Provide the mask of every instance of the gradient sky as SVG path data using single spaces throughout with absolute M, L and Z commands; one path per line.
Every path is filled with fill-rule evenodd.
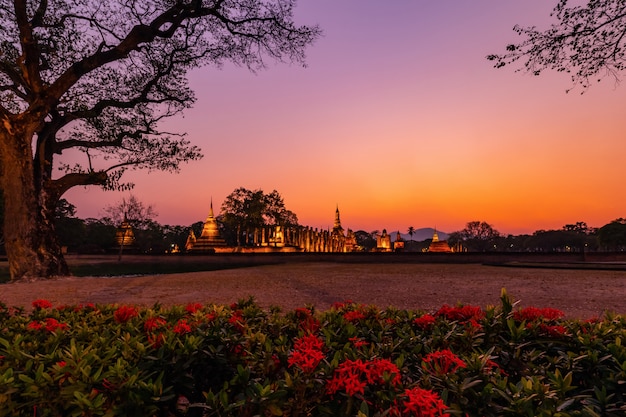
M 180 174 L 129 172 L 125 178 L 137 184 L 132 193 L 145 203 L 154 205 L 161 224 L 189 225 L 206 217 L 212 196 L 216 214 L 224 198 L 237 187 L 281 192 L 287 208 L 296 213 L 301 224 L 321 228 L 332 227 L 335 209 L 338 204 L 344 228 L 406 232 L 408 227 L 436 227 L 445 233 L 461 229 L 471 220 L 485 221 L 504 234 L 530 233 L 540 229 L 560 229 L 563 225 L 583 221 L 596 228 L 626 214 L 626 194 L 624 190 L 626 145 L 625 88 L 608 77 L 582 94 L 580 88 L 566 94 L 572 83 L 565 74 L 546 73 L 539 77 L 517 72 L 512 68 L 495 69 L 485 55 L 502 52 L 507 44 L 517 40 L 513 25 L 547 27 L 555 0 L 394 1 L 350 0 L 300 0 L 295 11 L 298 24 L 319 24 L 325 33 L 308 51 L 307 68 L 269 62 L 268 69 L 255 75 L 241 67 L 207 68 L 194 72 L 190 81 L 198 99 L 194 108 L 167 124 L 167 130 L 187 131 L 189 139 L 204 150 L 204 159 L 183 165 Z M 129 194 L 105 192 L 93 187 L 74 189 L 64 196 L 77 207 L 79 217 L 100 217 L 104 206 L 114 204 Z

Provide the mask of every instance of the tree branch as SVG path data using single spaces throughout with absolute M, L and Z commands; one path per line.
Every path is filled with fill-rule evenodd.
M 92 171 L 85 173 L 69 173 L 55 180 L 50 180 L 50 190 L 54 193 L 54 197 L 58 200 L 64 193 L 73 187 L 84 185 L 105 185 L 108 178 L 106 171 Z
M 25 89 L 30 90 L 30 94 L 39 94 L 43 89 L 43 85 L 39 71 L 40 54 L 38 45 L 32 30 L 33 29 L 28 20 L 27 9 L 27 0 L 14 0 L 15 13 L 16 17 L 16 21 L 20 35 L 19 37 L 22 50 L 22 56 L 18 59 L 18 63 L 22 70 L 23 76 L 25 83 Z

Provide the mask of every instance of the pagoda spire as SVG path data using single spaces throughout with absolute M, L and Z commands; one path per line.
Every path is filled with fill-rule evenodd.
M 335 215 L 334 228 L 335 229 L 341 228 L 340 213 L 338 207 L 338 203 L 337 206 Z
M 210 199 L 210 208 L 209 217 L 214 218 L 214 214 L 212 200 L 212 196 Z

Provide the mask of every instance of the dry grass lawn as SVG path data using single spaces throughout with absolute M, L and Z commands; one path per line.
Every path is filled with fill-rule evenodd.
M 506 288 L 509 294 L 523 306 L 550 307 L 560 309 L 572 318 L 591 318 L 609 311 L 626 314 L 626 271 L 589 271 L 554 269 L 512 268 L 465 264 L 347 264 L 325 263 L 289 263 L 279 265 L 259 266 L 213 271 L 129 277 L 70 277 L 30 283 L 13 283 L 0 285 L 0 300 L 9 306 L 29 307 L 34 299 L 45 298 L 56 304 L 107 303 L 150 305 L 157 303 L 168 305 L 194 302 L 227 304 L 252 295 L 262 307 L 278 306 L 288 310 L 310 304 L 321 310 L 328 309 L 332 303 L 347 300 L 384 307 L 391 306 L 403 309 L 435 310 L 444 304 L 463 303 L 484 306 L 498 304 L 502 287 Z

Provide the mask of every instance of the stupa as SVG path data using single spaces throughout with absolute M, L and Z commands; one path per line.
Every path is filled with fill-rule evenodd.
M 211 201 L 209 214 L 203 225 L 203 228 L 200 236 L 197 239 L 191 230 L 187 243 L 187 250 L 191 252 L 215 252 L 217 249 L 227 247 L 226 241 L 220 236 L 218 225 L 213 212 L 212 199 Z
M 134 245 L 135 241 L 135 236 L 132 227 L 126 217 L 125 217 L 122 223 L 116 232 L 116 242 L 118 246 L 130 246 Z
M 453 252 L 449 245 L 448 245 L 447 241 L 440 241 L 437 232 L 435 228 L 432 240 L 428 249 L 428 252 L 443 253 L 449 253 Z
M 377 237 L 377 244 L 376 251 L 381 252 L 389 252 L 392 250 L 391 237 L 387 232 L 386 229 L 383 229 L 382 234 L 378 236 Z
M 398 229 L 396 236 L 395 242 L 393 244 L 394 251 L 399 252 L 404 250 L 405 244 L 404 240 L 403 239 L 399 230 Z

